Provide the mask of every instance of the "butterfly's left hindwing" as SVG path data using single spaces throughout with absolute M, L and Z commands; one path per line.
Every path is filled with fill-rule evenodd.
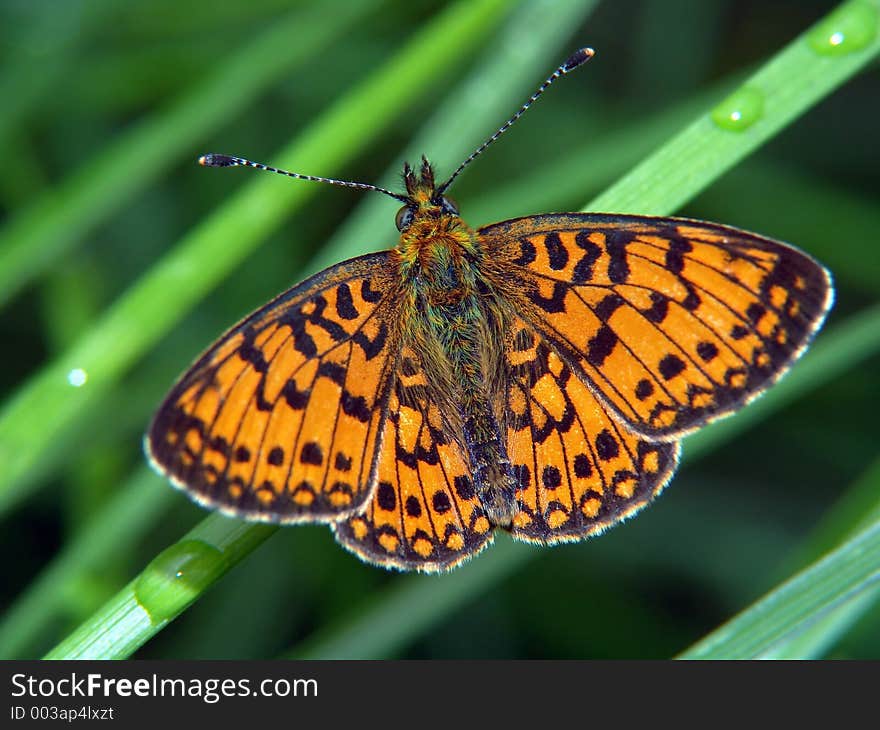
M 782 243 L 724 226 L 685 219 L 589 214 L 550 214 L 506 221 L 479 230 L 483 245 L 497 257 L 507 280 L 513 280 L 523 293 L 518 304 L 526 318 L 629 428 L 650 439 L 674 440 L 717 417 L 733 412 L 771 385 L 803 351 L 829 310 L 833 296 L 829 273 L 806 254 Z
M 377 458 L 376 490 L 363 511 L 336 523 L 333 528 L 338 541 L 365 561 L 383 566 L 432 572 L 449 569 L 486 547 L 492 541 L 492 528 L 475 492 L 469 464 L 460 444 L 446 432 L 436 395 L 431 389 L 418 356 L 409 347 L 404 347 L 397 367 L 398 377 L 391 390 L 381 448 Z
M 156 415 L 147 436 L 147 450 L 154 463 L 177 485 L 199 502 L 239 516 L 273 522 L 328 521 L 356 511 L 369 496 L 390 384 L 399 346 L 392 324 L 397 320 L 398 298 L 390 252 L 382 252 L 343 262 L 289 290 L 232 328 L 193 365 L 172 390 Z

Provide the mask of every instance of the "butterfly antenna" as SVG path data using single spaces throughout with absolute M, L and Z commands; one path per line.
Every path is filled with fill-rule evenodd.
M 595 52 L 592 48 L 586 47 L 575 52 L 549 76 L 513 116 L 509 119 L 491 136 L 478 147 L 468 158 L 464 160 L 447 181 L 437 189 L 438 194 L 442 194 L 462 171 L 467 166 L 514 124 L 525 112 L 544 92 L 547 88 L 559 78 L 572 71 L 593 57 Z
M 301 174 L 288 171 L 239 157 L 212 153 L 201 155 L 198 160 L 200 165 L 208 167 L 226 167 L 241 166 L 250 167 L 287 176 L 293 178 L 326 183 L 351 188 L 376 191 L 406 203 L 408 199 L 404 196 L 392 192 L 384 188 L 370 184 Z

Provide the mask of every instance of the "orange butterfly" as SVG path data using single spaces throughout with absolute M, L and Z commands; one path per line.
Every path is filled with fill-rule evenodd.
M 145 444 L 155 466 L 198 502 L 253 521 L 330 523 L 339 542 L 367 562 L 389 567 L 434 571 L 449 569 L 487 546 L 499 527 L 517 539 L 545 544 L 583 539 L 632 515 L 660 492 L 677 468 L 680 437 L 741 407 L 777 380 L 803 351 L 829 310 L 833 295 L 829 273 L 809 256 L 782 243 L 722 225 L 676 218 L 570 213 L 537 215 L 470 229 L 444 192 L 464 167 L 507 129 L 553 81 L 593 56 L 584 48 L 559 67 L 519 111 L 439 186 L 425 158 L 418 173 L 405 165 L 405 196 L 374 186 L 290 173 L 236 157 L 209 154 L 200 160 L 207 166 L 251 166 L 297 177 L 380 191 L 405 203 L 397 216 L 398 248 L 342 262 L 297 285 L 236 325 L 206 352 L 177 383 L 155 416 Z

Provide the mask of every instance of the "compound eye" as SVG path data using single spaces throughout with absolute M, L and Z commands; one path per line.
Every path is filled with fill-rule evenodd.
M 441 209 L 443 213 L 457 216 L 459 213 L 459 207 L 456 201 L 452 198 L 444 195 L 441 199 Z
M 410 206 L 404 206 L 397 212 L 395 220 L 396 226 L 400 232 L 408 227 L 412 223 L 414 216 L 414 212 Z

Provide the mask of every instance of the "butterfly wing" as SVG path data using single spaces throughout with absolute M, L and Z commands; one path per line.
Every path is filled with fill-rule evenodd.
M 511 344 L 506 355 L 511 376 L 507 390 L 507 447 L 518 486 L 516 494 L 520 510 L 514 517 L 511 532 L 517 539 L 546 543 L 582 539 L 632 515 L 660 492 L 675 472 L 680 444 L 649 441 L 625 429 L 607 410 L 593 392 L 532 327 L 521 320 L 514 320 L 511 332 Z
M 802 352 L 832 306 L 833 292 L 828 272 L 806 254 L 781 243 L 729 227 L 684 219 L 584 214 L 551 214 L 506 221 L 479 230 L 483 243 L 511 265 L 525 294 L 521 303 L 526 318 L 575 371 L 630 428 L 651 439 L 674 440 L 717 417 L 733 412 L 772 384 Z
M 363 512 L 337 522 L 333 528 L 339 542 L 367 562 L 400 569 L 432 572 L 451 568 L 489 545 L 492 536 L 490 525 L 475 493 L 468 464 L 461 446 L 447 434 L 438 404 L 439 399 L 433 396 L 418 356 L 404 345 L 397 370 L 398 376 L 391 390 L 383 439 L 377 458 L 377 489 Z
M 394 366 L 399 349 L 392 325 L 398 312 L 393 269 L 388 251 L 361 257 L 336 265 L 294 287 L 236 325 L 208 350 L 177 383 L 157 413 L 146 437 L 146 449 L 156 467 L 197 501 L 238 516 L 274 522 L 327 521 L 355 511 L 369 495 Z

